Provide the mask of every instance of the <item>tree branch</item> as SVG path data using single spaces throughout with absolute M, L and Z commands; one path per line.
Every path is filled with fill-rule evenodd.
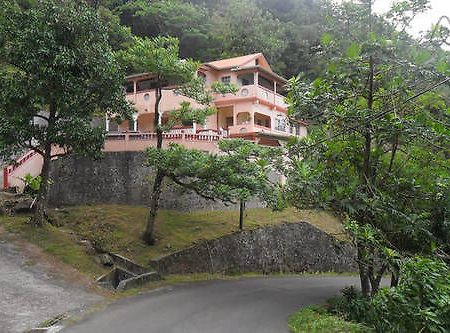
M 202 193 L 194 186 L 192 184 L 186 183 L 183 182 L 178 179 L 177 176 L 172 173 L 166 173 L 164 174 L 174 182 L 179 185 L 190 190 L 192 190 L 197 194 L 202 197 L 208 200 L 215 201 L 216 201 L 216 198 L 206 195 Z M 227 200 L 222 200 L 225 201 L 229 201 Z M 228 202 L 232 202 L 232 203 L 234 202 L 230 201 Z

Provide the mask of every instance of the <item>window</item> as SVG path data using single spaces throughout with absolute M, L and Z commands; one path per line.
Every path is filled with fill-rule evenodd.
M 231 81 L 231 76 L 224 76 L 222 77 L 221 78 L 221 82 L 227 84 L 229 84 Z
M 133 93 L 134 91 L 134 82 L 127 82 L 125 86 L 125 89 L 126 93 Z
M 252 73 L 248 73 L 246 74 L 238 75 L 237 79 L 239 84 L 239 85 L 244 86 L 249 85 L 253 85 L 254 83 L 254 74 Z
M 275 130 L 281 131 L 284 132 L 286 131 L 286 127 L 287 123 L 286 118 L 280 115 L 277 115 L 275 118 Z
M 151 90 L 152 89 L 156 88 L 156 81 L 152 79 L 147 79 L 149 80 L 145 80 L 137 82 L 137 91 Z
M 261 75 L 259 75 L 258 84 L 263 87 L 269 90 L 273 91 L 274 87 L 274 82 Z

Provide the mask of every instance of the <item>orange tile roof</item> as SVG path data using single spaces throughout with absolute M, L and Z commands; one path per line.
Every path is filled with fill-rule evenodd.
M 206 65 L 208 65 L 217 69 L 222 69 L 236 67 L 244 65 L 256 58 L 260 57 L 258 56 L 263 56 L 262 53 L 256 53 L 254 54 L 253 54 L 242 56 L 226 59 L 219 60 L 206 63 Z

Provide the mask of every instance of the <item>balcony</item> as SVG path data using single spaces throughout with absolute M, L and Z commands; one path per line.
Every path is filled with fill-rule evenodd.
M 215 102 L 221 103 L 238 98 L 251 98 L 251 97 L 260 99 L 262 101 L 266 102 L 283 110 L 287 109 L 288 105 L 284 100 L 284 96 L 276 93 L 274 91 L 258 85 L 245 85 L 240 88 L 236 94 L 229 94 L 225 95 L 215 94 Z
M 200 130 L 195 133 L 191 131 L 175 130 L 167 133 L 163 133 L 163 147 L 167 148 L 170 143 L 177 143 L 182 145 L 189 149 L 196 149 L 206 151 L 214 152 L 218 150 L 217 142 L 227 136 L 226 133 L 219 133 L 214 130 Z M 143 151 L 149 147 L 156 147 L 157 137 L 157 133 L 147 132 L 131 132 L 129 133 L 111 133 L 107 134 L 105 142 L 104 151 L 108 152 L 127 151 Z
M 171 111 L 180 108 L 180 104 L 187 101 L 190 102 L 193 107 L 200 107 L 201 105 L 194 100 L 182 95 L 177 94 L 174 89 L 162 90 L 162 98 L 160 104 L 160 112 Z M 127 99 L 133 103 L 135 108 L 141 113 L 154 112 L 155 102 L 155 90 L 147 90 L 145 91 L 139 91 L 135 93 L 127 93 Z

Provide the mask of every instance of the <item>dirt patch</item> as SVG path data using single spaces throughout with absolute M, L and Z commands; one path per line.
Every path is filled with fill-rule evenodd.
M 108 293 L 92 283 L 89 279 L 71 267 L 46 254 L 38 247 L 25 241 L 20 240 L 0 229 L 0 295 L 0 332 L 22 332 L 38 325 L 46 320 L 65 313 L 74 314 L 83 312 L 90 307 L 104 300 Z

